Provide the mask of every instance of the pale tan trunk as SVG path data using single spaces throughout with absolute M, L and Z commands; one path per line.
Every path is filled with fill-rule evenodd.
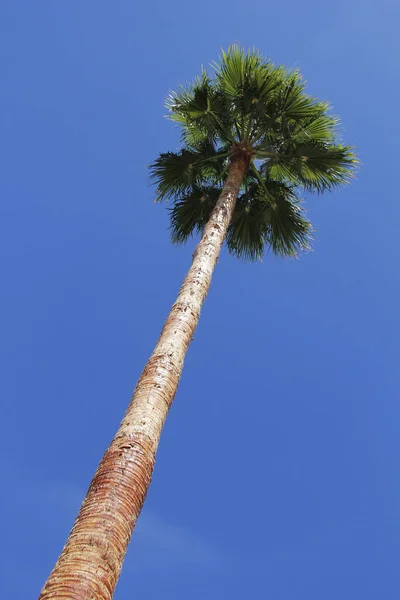
M 97 469 L 68 540 L 40 595 L 40 600 L 56 599 L 83 600 L 111 600 L 119 575 L 129 541 L 149 488 L 161 431 L 176 392 L 183 366 L 184 358 L 198 322 L 201 308 L 209 289 L 212 275 L 231 219 L 242 180 L 247 167 L 246 158 L 238 157 L 232 163 L 222 192 L 193 256 L 193 260 L 176 300 L 165 323 L 155 348 L 145 367 L 136 387 L 130 404 L 118 431 Z

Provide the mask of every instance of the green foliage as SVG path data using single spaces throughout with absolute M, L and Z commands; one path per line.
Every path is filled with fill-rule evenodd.
M 227 233 L 227 245 L 230 252 L 240 258 L 250 260 L 261 259 L 266 246 L 271 248 L 276 255 L 287 256 L 296 256 L 298 251 L 308 249 L 311 227 L 300 207 L 293 189 L 283 183 L 270 179 L 262 179 L 262 184 L 256 180 L 249 185 L 245 193 L 239 196 L 235 212 Z
M 222 188 L 215 186 L 204 186 L 201 188 L 194 186 L 191 192 L 176 201 L 170 211 L 172 239 L 173 243 L 184 243 L 195 233 L 200 233 L 206 224 L 213 209 L 217 201 Z
M 300 196 L 302 191 L 320 193 L 346 183 L 353 175 L 357 160 L 351 147 L 339 143 L 337 133 L 339 122 L 329 111 L 329 105 L 306 94 L 304 82 L 298 72 L 275 66 L 256 51 L 246 52 L 238 46 L 231 46 L 220 58 L 220 63 L 214 63 L 212 78 L 204 70 L 193 83 L 170 94 L 166 103 L 170 118 L 181 126 L 182 149 L 176 153 L 169 152 L 160 155 L 150 166 L 151 179 L 157 186 L 157 199 L 173 203 L 170 210 L 172 238 L 175 243 L 185 242 L 192 234 L 201 233 L 216 203 L 226 176 L 235 144 L 245 143 L 252 148 L 252 156 L 226 237 L 226 243 L 230 252 L 242 259 L 258 260 L 269 247 L 277 255 L 293 257 L 308 247 L 311 227 L 301 207 Z

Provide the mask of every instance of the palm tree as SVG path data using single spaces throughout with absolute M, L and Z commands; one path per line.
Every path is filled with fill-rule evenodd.
M 220 64 L 213 64 L 213 77 L 209 77 L 205 71 L 189 86 L 171 94 L 167 101 L 170 118 L 181 126 L 183 148 L 178 152 L 162 153 L 151 166 L 151 176 L 157 187 L 157 199 L 170 202 L 172 242 L 183 243 L 194 234 L 201 234 L 191 265 L 162 330 L 159 340 L 141 375 L 122 423 L 98 467 L 70 535 L 59 559 L 42 591 L 40 598 L 111 599 L 130 538 L 150 485 L 160 434 L 177 389 L 186 352 L 193 336 L 223 242 L 231 254 L 244 259 L 256 260 L 269 248 L 278 256 L 293 257 L 308 247 L 312 228 L 301 206 L 299 192 L 323 192 L 346 182 L 351 178 L 357 161 L 350 147 L 337 142 L 337 119 L 329 114 L 327 104 L 306 95 L 300 73 L 274 66 L 255 51 L 246 52 L 234 45 L 221 58 Z

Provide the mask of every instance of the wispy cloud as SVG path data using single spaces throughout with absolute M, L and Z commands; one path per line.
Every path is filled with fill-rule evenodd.
M 145 508 L 139 519 L 132 540 L 131 548 L 125 569 L 129 567 L 130 561 L 134 565 L 139 563 L 143 569 L 148 561 L 149 568 L 154 568 L 154 559 L 156 555 L 158 564 L 167 566 L 171 564 L 204 569 L 211 573 L 222 573 L 229 560 L 227 556 L 196 532 L 166 520 L 162 515 L 152 512 Z M 40 480 L 21 475 L 13 466 L 2 461 L 0 467 L 3 481 L 7 481 L 13 497 L 6 499 L 18 510 L 18 514 L 31 514 L 32 523 L 41 521 L 45 518 L 49 528 L 63 536 L 70 528 L 84 498 L 86 490 L 73 483 L 55 479 L 49 480 Z
M 31 486 L 32 494 L 33 498 L 42 504 L 45 503 L 54 510 L 60 510 L 64 512 L 73 513 L 78 511 L 84 498 L 84 490 L 78 486 L 67 482 L 52 480 L 53 481 L 42 482 Z
M 211 571 L 218 572 L 222 572 L 229 562 L 229 558 L 224 552 L 220 551 L 211 543 L 202 538 L 199 534 L 186 528 L 168 523 L 157 515 L 145 510 L 139 519 L 136 529 L 136 547 L 143 544 L 152 546 L 159 551 L 163 552 L 171 558 L 174 562 L 178 561 L 182 563 L 196 565 Z

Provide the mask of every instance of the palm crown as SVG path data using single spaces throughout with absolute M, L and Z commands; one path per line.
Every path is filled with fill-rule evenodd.
M 213 64 L 214 75 L 211 79 L 205 71 L 190 85 L 170 94 L 166 102 L 170 118 L 181 126 L 181 151 L 161 153 L 150 167 L 151 177 L 157 187 L 157 199 L 170 201 L 172 241 L 181 243 L 204 228 L 221 192 L 230 164 L 238 154 L 247 155 L 248 167 L 227 233 L 226 242 L 229 252 L 236 256 L 253 260 L 261 257 L 265 249 L 270 247 L 276 255 L 296 256 L 299 251 L 309 247 L 311 225 L 304 213 L 299 195 L 302 191 L 319 193 L 347 182 L 353 173 L 357 160 L 350 147 L 337 142 L 338 119 L 328 113 L 329 105 L 307 95 L 304 91 L 304 83 L 300 74 L 272 64 L 255 51 L 246 53 L 236 45 L 222 54 L 220 64 Z

